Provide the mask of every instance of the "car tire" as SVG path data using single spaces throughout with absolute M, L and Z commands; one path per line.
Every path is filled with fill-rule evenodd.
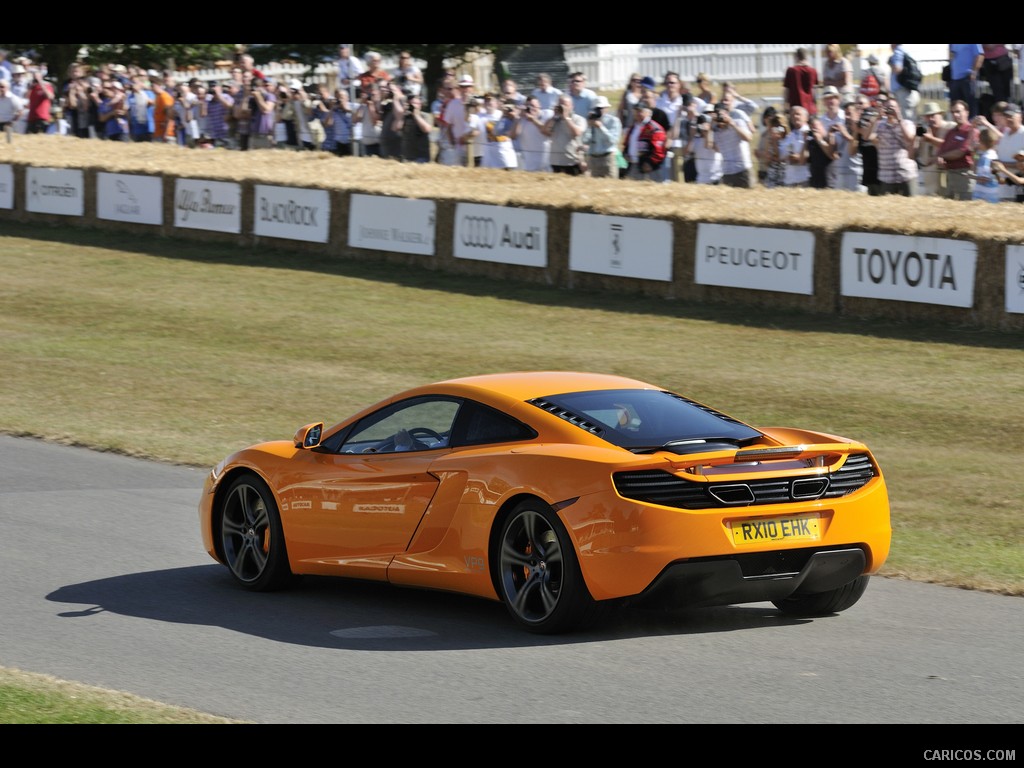
M 863 574 L 851 582 L 839 588 L 826 592 L 801 595 L 794 595 L 781 600 L 772 601 L 776 608 L 786 614 L 805 617 L 825 615 L 842 611 L 847 609 L 855 604 L 863 594 L 868 584 L 869 576 Z
M 499 595 L 515 621 L 528 631 L 541 634 L 555 634 L 589 626 L 599 616 L 599 605 L 591 596 L 584 581 L 573 544 L 555 512 L 541 501 L 531 499 L 519 503 L 503 521 L 497 552 Z
M 225 562 L 237 582 L 247 589 L 255 591 L 270 591 L 288 585 L 294 578 L 290 570 L 280 515 L 274 496 L 265 482 L 256 475 L 248 473 L 236 478 L 225 494 L 220 517 L 221 544 Z

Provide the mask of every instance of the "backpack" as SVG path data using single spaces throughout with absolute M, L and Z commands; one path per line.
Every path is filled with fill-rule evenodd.
M 863 78 L 859 89 L 860 93 L 869 97 L 873 100 L 880 93 L 880 84 L 878 78 L 874 72 L 869 69 Z
M 917 63 L 909 54 L 904 53 L 904 57 L 902 70 L 897 76 L 897 83 L 908 90 L 918 90 L 922 79 L 921 72 Z

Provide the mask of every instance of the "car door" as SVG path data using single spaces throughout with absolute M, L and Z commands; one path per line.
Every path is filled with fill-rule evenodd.
M 448 440 L 461 401 L 450 398 L 417 398 L 386 406 L 353 426 L 337 453 L 312 453 L 309 471 L 281 490 L 283 520 L 287 530 L 291 560 L 306 560 L 332 564 L 352 563 L 353 567 L 385 567 L 390 556 L 405 551 L 437 490 L 438 480 L 428 472 L 432 463 L 449 451 Z

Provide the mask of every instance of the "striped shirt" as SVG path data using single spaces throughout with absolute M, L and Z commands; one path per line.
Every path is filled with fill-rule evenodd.
M 227 106 L 213 94 L 208 95 L 206 123 L 206 135 L 213 139 L 226 139 L 229 135 L 227 119 L 233 109 L 234 99 L 225 92 L 222 97 L 228 102 Z

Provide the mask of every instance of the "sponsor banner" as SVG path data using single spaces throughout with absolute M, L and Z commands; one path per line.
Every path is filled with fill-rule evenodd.
M 665 281 L 672 281 L 672 229 L 669 221 L 579 213 L 574 213 L 572 217 L 569 262 L 570 270 L 584 272 Z
M 14 185 L 13 166 L 9 164 L 0 164 L 0 209 L 14 209 Z
M 27 167 L 26 172 L 26 210 L 30 212 L 77 216 L 84 216 L 84 174 L 83 170 Z
M 1006 252 L 1005 297 L 1007 313 L 1024 313 L 1024 245 L 1007 245 Z
M 255 235 L 324 243 L 328 242 L 330 214 L 330 203 L 328 190 L 321 190 L 256 184 L 255 189 L 254 222 L 253 231 Z
M 490 205 L 459 203 L 456 207 L 453 246 L 454 257 L 543 268 L 547 267 L 547 215 L 545 211 Z
M 180 178 L 176 179 L 174 206 L 174 223 L 176 227 L 215 231 L 237 234 L 241 233 L 241 185 L 237 183 L 197 179 Z
M 435 255 L 435 235 L 436 205 L 435 201 L 359 194 L 352 194 L 349 221 L 349 245 L 353 247 L 386 251 L 426 255 Z
M 949 239 L 883 234 L 847 232 L 843 234 L 841 249 L 841 295 L 934 304 L 970 308 L 974 303 L 974 284 L 978 248 L 972 243 Z
M 162 190 L 162 178 L 155 176 L 131 175 L 101 172 L 97 173 L 97 218 L 101 219 L 146 224 L 161 225 L 163 221 Z
M 702 284 L 813 295 L 814 233 L 783 229 L 723 225 L 700 223 L 698 229 L 695 259 L 695 283 Z

